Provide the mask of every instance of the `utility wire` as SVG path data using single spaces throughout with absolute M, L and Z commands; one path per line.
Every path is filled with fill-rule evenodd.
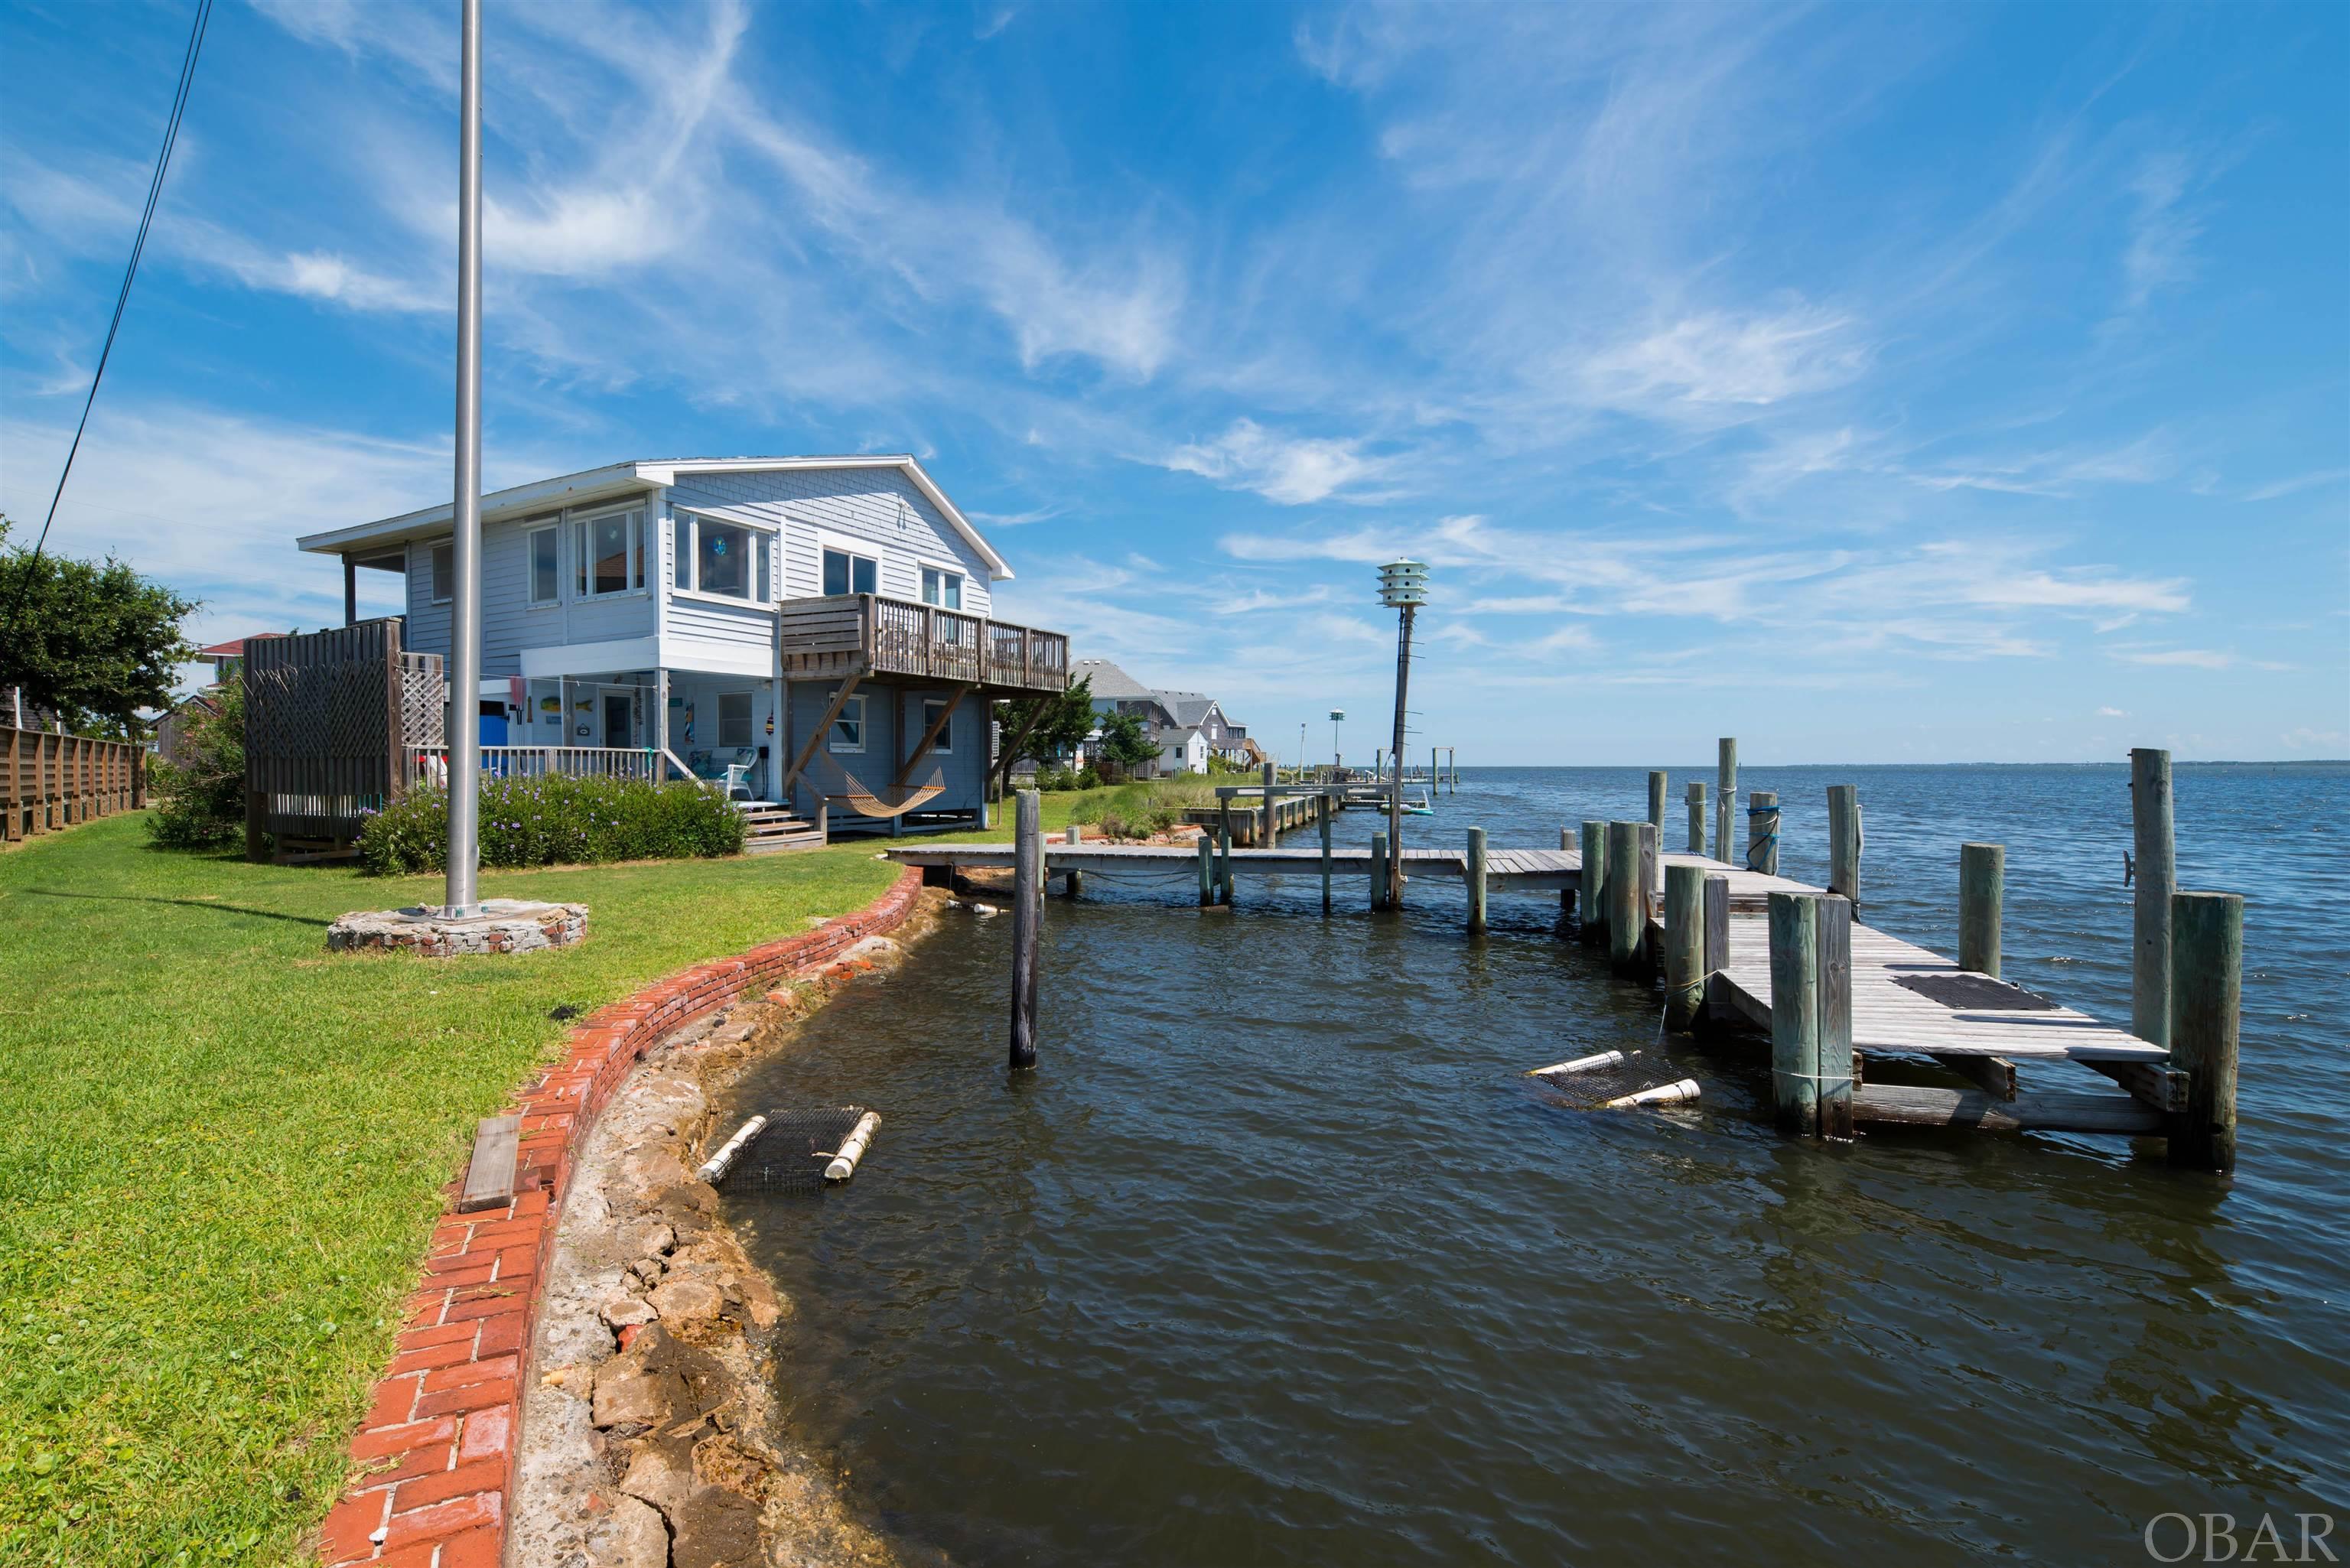
M 88 397 L 33 554 L 33 561 L 38 561 L 88 420 L 95 397 L 109 358 L 140 261 L 183 116 L 213 0 L 199 0 L 157 162 L 145 202 L 125 276 L 120 286 Z M 28 588 L 31 576 L 29 562 L 25 583 Z

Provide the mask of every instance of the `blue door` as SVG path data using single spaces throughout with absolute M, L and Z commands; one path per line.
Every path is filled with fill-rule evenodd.
M 508 742 L 508 720 L 503 712 L 493 714 L 485 712 L 479 717 L 479 743 L 484 746 L 505 746 Z

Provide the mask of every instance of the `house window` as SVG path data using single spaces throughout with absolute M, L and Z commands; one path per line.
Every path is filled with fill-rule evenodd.
M 437 604 L 450 602 L 453 597 L 453 544 L 441 544 L 432 547 L 430 562 L 431 602 Z
M 956 611 L 962 609 L 962 576 L 959 573 L 925 566 L 921 571 L 921 597 L 924 604 Z
M 823 593 L 827 596 L 878 593 L 878 562 L 872 558 L 827 547 L 822 554 Z
M 552 605 L 559 598 L 558 529 L 552 525 L 529 528 L 525 535 L 528 565 L 530 603 L 535 606 Z
M 678 588 L 691 590 L 692 584 L 692 519 L 690 514 L 680 512 L 673 517 L 673 584 Z
M 574 525 L 577 595 L 580 597 L 606 597 L 644 587 L 644 514 L 641 508 L 578 520 Z
M 932 754 L 948 755 L 952 754 L 953 724 L 948 701 L 937 699 L 925 699 L 922 704 L 923 734 L 929 733 L 932 725 L 940 723 L 941 712 L 950 712 L 947 721 L 938 729 L 938 737 L 931 748 Z
M 863 695 L 852 695 L 842 706 L 828 740 L 828 751 L 837 753 L 860 753 L 865 750 L 862 738 L 866 700 Z
M 747 747 L 753 744 L 752 695 L 747 692 L 722 692 L 718 699 L 718 744 L 723 747 Z
M 707 516 L 681 513 L 674 521 L 674 541 L 676 551 L 675 584 L 679 588 L 764 603 L 771 602 L 774 538 L 767 532 Z

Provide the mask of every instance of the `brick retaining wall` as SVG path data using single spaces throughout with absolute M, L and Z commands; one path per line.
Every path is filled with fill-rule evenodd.
M 566 1054 L 520 1092 L 510 1108 L 523 1116 L 516 1199 L 504 1208 L 444 1215 L 436 1226 L 418 1289 L 408 1299 L 397 1352 L 349 1448 L 354 1459 L 369 1467 L 338 1501 L 322 1525 L 318 1557 L 327 1565 L 374 1563 L 391 1568 L 498 1568 L 542 1262 L 549 1255 L 573 1159 L 601 1109 L 643 1054 L 664 1035 L 700 1016 L 901 924 L 922 888 L 920 872 L 910 867 L 871 906 L 806 933 L 687 970 L 595 1012 L 572 1031 Z M 452 1210 L 459 1182 L 447 1189 Z

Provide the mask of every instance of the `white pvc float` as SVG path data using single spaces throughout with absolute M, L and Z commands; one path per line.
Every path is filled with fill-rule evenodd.
M 702 1181 L 713 1184 L 720 1179 L 741 1152 L 766 1126 L 768 1118 L 764 1115 L 751 1116 L 698 1170 L 697 1175 Z
M 1700 1096 L 1700 1086 L 1694 1079 L 1684 1079 L 1678 1082 L 1644 1090 L 1605 1102 L 1602 1108 L 1617 1108 L 1643 1105 L 1664 1105 L 1696 1101 Z
M 1587 1071 L 1621 1063 L 1625 1059 L 1622 1051 L 1613 1050 L 1528 1071 L 1528 1075 L 1557 1075 Z
M 826 1179 L 834 1181 L 846 1180 L 853 1175 L 858 1162 L 868 1147 L 880 1120 L 877 1112 L 866 1111 L 847 1137 L 829 1161 L 825 1171 Z

